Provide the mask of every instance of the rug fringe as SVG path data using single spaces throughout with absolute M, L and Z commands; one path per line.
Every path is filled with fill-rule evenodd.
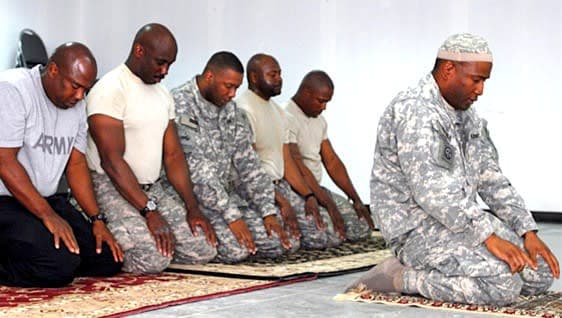
M 332 300 L 339 301 L 347 301 L 354 300 L 361 294 L 357 293 L 350 292 L 346 293 L 338 294 L 332 298 L 334 299 Z

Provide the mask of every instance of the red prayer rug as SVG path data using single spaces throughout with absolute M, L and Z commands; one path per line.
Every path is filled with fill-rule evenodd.
M 0 317 L 118 317 L 180 304 L 247 292 L 288 283 L 230 278 L 171 273 L 165 273 L 157 275 L 140 275 L 124 274 L 106 278 L 77 278 L 70 286 L 61 288 L 19 288 L 0 286 Z M 310 277 L 299 280 L 315 279 Z
M 495 306 L 471 305 L 430 300 L 422 297 L 393 294 L 389 294 L 367 291 L 361 292 L 350 292 L 338 295 L 334 299 L 340 301 L 344 301 L 348 300 L 352 301 L 383 304 L 390 305 L 419 307 L 426 309 L 442 310 L 453 311 L 457 313 L 468 313 L 509 317 L 558 318 L 562 318 L 562 292 L 555 292 L 551 291 L 541 295 L 533 296 L 520 296 L 517 302 L 510 305 L 501 307 Z

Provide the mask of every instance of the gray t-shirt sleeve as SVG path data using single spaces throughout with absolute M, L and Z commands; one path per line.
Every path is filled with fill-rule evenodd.
M 0 147 L 14 148 L 23 146 L 25 127 L 26 109 L 22 97 L 16 88 L 11 84 L 4 82 L 0 82 Z
M 86 150 L 87 142 L 87 131 L 88 127 L 87 122 L 87 118 L 85 104 L 83 101 L 78 105 L 75 106 L 80 108 L 79 109 L 82 116 L 78 117 L 80 118 L 79 126 L 74 145 L 74 149 L 75 148 L 82 153 L 85 154 Z

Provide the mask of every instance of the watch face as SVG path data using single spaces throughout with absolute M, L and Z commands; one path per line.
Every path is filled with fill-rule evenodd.
M 101 212 L 94 216 L 90 216 L 89 218 L 92 223 L 96 221 L 100 220 L 105 223 L 107 223 L 107 218 L 105 214 Z
M 150 199 L 149 201 L 148 199 L 146 206 L 149 209 L 147 210 L 153 211 L 157 209 L 157 204 L 154 200 Z

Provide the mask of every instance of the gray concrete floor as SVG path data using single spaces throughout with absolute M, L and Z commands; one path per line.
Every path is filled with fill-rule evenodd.
M 352 302 L 339 302 L 332 300 L 335 295 L 342 292 L 346 285 L 362 274 L 356 273 L 311 281 L 299 283 L 216 299 L 181 305 L 144 313 L 134 316 L 144 318 L 153 317 L 160 318 L 183 317 L 307 317 L 350 317 L 411 318 L 430 317 L 434 318 L 453 317 L 458 318 L 481 317 L 490 317 L 490 316 L 470 314 L 459 314 L 450 312 L 424 309 Z M 539 223 L 539 235 L 549 246 L 558 258 L 562 258 L 562 224 L 546 223 Z M 557 279 L 552 286 L 551 290 L 562 291 L 562 281 Z

